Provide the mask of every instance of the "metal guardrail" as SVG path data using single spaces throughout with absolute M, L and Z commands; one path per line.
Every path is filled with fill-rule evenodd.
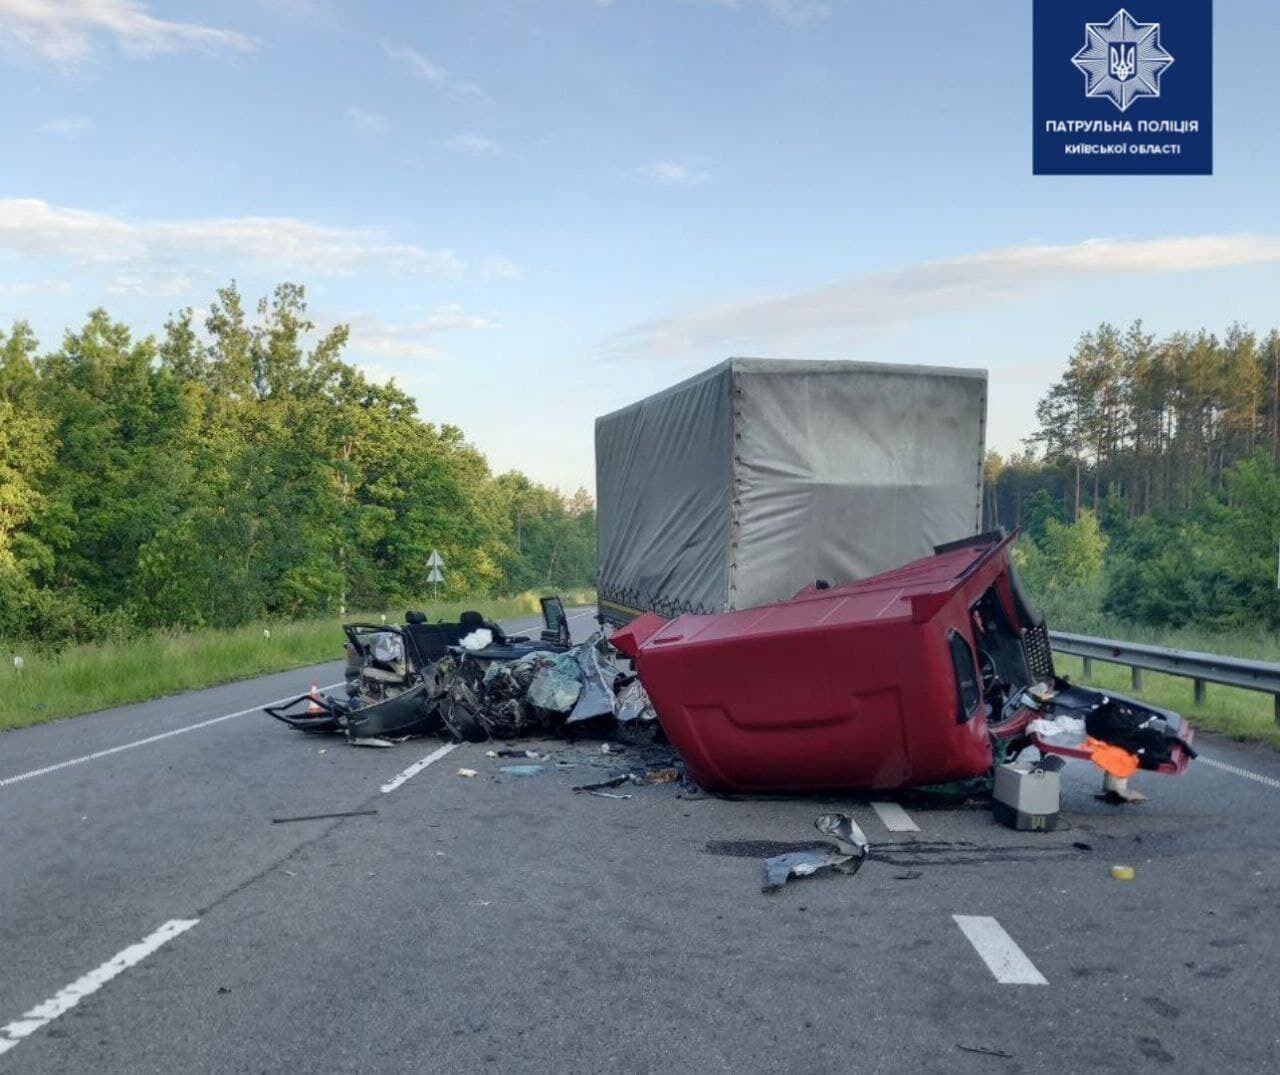
M 1142 691 L 1142 670 L 1193 679 L 1195 705 L 1203 707 L 1206 697 L 1206 684 L 1213 683 L 1272 694 L 1275 719 L 1280 725 L 1280 664 L 1170 648 L 1050 631 L 1050 640 L 1054 652 L 1082 657 L 1084 677 L 1091 677 L 1093 660 L 1130 667 L 1133 690 Z

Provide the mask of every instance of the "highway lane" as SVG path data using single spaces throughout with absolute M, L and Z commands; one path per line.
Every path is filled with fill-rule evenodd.
M 949 1070 L 1275 1069 L 1280 1063 L 1273 978 L 1279 952 L 1269 923 L 1280 894 L 1280 788 L 1202 763 L 1180 779 L 1139 778 L 1153 801 L 1131 809 L 1098 804 L 1092 767 L 1068 767 L 1062 832 L 1035 836 L 997 828 L 984 808 L 932 809 L 901 801 L 918 832 L 890 830 L 889 813 L 859 799 L 747 801 L 681 797 L 672 784 L 632 789 L 626 801 L 575 795 L 570 786 L 613 769 L 594 744 L 546 744 L 568 767 L 525 780 L 504 776 L 478 745 L 462 745 L 384 795 L 386 782 L 439 745 L 428 741 L 377 752 L 309 739 L 248 716 L 2 788 L 5 868 L 0 883 L 0 1020 L 13 1019 L 170 921 L 198 921 L 0 1056 L 0 1071 L 562 1070 Z M 759 841 L 807 842 L 819 811 L 851 808 L 872 841 L 875 856 L 857 876 L 795 881 L 772 897 L 759 893 Z M 1048 984 L 1001 985 L 952 916 L 991 916 Z M 242 688 L 264 700 L 286 693 L 272 677 L 177 702 L 185 720 L 239 709 Z M 1226 765 L 1280 782 L 1276 754 L 1207 740 L 1205 754 Z M 272 814 L 377 809 L 378 815 L 271 826 Z M 126 733 L 163 731 L 163 719 L 147 712 L 110 715 Z M 32 758 L 57 760 L 58 751 L 35 743 L 17 765 L 0 739 L 0 780 Z M 1108 868 L 1119 861 L 1136 867 L 1134 882 L 1113 881 Z M 67 734 L 99 716 L 29 730 Z M 473 781 L 455 775 L 461 765 L 481 770 Z
M 385 776 L 407 763 L 400 752 L 352 749 L 339 739 L 307 739 L 260 713 L 262 703 L 342 681 L 341 660 L 11 732 L 0 736 L 0 942 L 4 966 L 0 991 L 0 1021 L 17 1014 L 172 917 L 173 904 L 195 911 L 214 903 L 289 855 L 314 834 L 296 826 L 270 824 L 271 817 L 343 810 L 377 791 Z M 528 617 L 508 624 L 519 631 L 536 624 Z

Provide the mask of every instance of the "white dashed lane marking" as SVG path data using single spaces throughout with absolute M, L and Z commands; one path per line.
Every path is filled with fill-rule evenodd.
M 1000 984 L 1047 985 L 1047 981 L 995 918 L 986 916 L 953 915 L 953 919 Z
M 919 832 L 920 828 L 900 804 L 893 802 L 872 802 L 871 805 L 882 823 L 889 832 Z
M 52 997 L 30 1009 L 20 1018 L 0 1027 L 0 1054 L 7 1052 L 25 1039 L 77 1005 L 81 1000 L 95 992 L 112 979 L 143 960 L 170 940 L 198 924 L 198 920 L 172 920 L 164 924 L 143 940 L 128 947 L 101 965 L 62 989 Z
M 1280 789 L 1280 780 L 1260 774 L 1201 755 L 1192 764 L 1203 764 L 1211 767 L 1258 783 L 1276 789 Z
M 458 744 L 449 743 L 440 747 L 404 770 L 381 787 L 382 793 L 386 794 L 394 791 L 414 776 L 445 756 L 454 750 Z

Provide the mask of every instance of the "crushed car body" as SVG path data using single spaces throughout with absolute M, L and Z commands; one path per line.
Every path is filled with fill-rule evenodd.
M 345 697 L 312 692 L 265 709 L 269 715 L 303 732 L 342 734 L 354 742 L 376 745 L 414 736 L 443 735 L 463 742 L 537 734 L 584 734 L 654 717 L 636 674 L 618 667 L 616 653 L 601 633 L 573 647 L 567 617 L 559 597 L 543 597 L 543 628 L 537 638 L 506 635 L 500 625 L 474 612 L 464 613 L 457 622 L 428 622 L 422 613 L 409 612 L 403 625 L 353 623 L 345 625 L 347 660 Z
M 1137 759 L 1137 768 L 1180 773 L 1193 755 L 1191 729 L 1177 714 L 1070 684 L 1055 675 L 1045 623 L 1021 590 L 1008 550 L 1013 539 L 999 531 L 937 547 L 934 554 L 885 573 L 837 588 L 818 582 L 783 603 L 710 615 L 685 614 L 669 621 L 649 612 L 613 635 L 613 646 L 632 659 L 659 719 L 695 782 L 712 791 L 794 793 L 834 790 L 878 790 L 933 785 L 991 774 L 996 761 L 1029 746 L 1071 757 L 1093 757 L 1090 741 L 1122 749 Z M 1062 717 L 1084 720 L 1083 734 L 1054 735 L 1033 723 Z

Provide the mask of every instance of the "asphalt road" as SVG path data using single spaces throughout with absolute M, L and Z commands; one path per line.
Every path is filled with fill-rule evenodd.
M 1092 797 L 1101 783 L 1092 767 L 1073 762 L 1065 774 L 1062 830 L 1028 835 L 996 827 L 987 809 L 903 807 L 919 831 L 893 831 L 866 800 L 689 798 L 671 783 L 619 789 L 627 800 L 572 793 L 572 787 L 636 763 L 640 751 L 605 757 L 595 743 L 551 743 L 542 775 L 516 779 L 478 745 L 460 746 L 383 792 L 441 744 L 423 740 L 380 751 L 302 736 L 255 711 L 262 703 L 341 678 L 338 662 L 0 735 L 0 1072 L 738 1071 L 1259 1071 L 1280 1069 L 1280 944 L 1273 923 L 1280 895 L 1280 755 L 1202 737 L 1205 759 L 1180 778 L 1138 777 L 1151 801 L 1136 807 L 1108 807 Z M 812 819 L 828 809 L 850 809 L 870 839 L 874 854 L 857 875 L 797 879 L 772 896 L 760 893 L 760 855 L 817 838 Z M 979 926 L 990 967 L 955 915 L 995 919 Z M 275 817 L 362 810 L 378 813 L 273 825 Z M 1133 865 L 1134 881 L 1112 880 L 1112 864 Z M 1043 984 L 1002 983 L 1029 968 Z

